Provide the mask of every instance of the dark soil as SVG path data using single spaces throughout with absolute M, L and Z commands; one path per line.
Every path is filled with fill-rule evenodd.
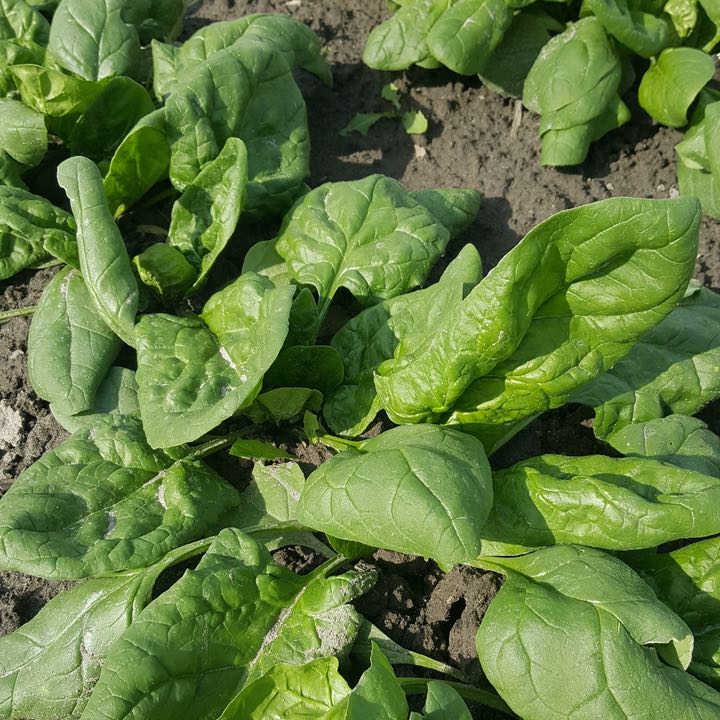
M 517 101 L 498 97 L 473 79 L 462 79 L 448 72 L 414 69 L 404 73 L 378 73 L 360 63 L 363 44 L 370 30 L 389 15 L 384 0 L 208 0 L 197 5 L 187 24 L 187 35 L 206 23 L 256 12 L 283 12 L 311 25 L 326 44 L 336 83 L 330 90 L 309 76 L 299 79 L 307 102 L 313 148 L 309 184 L 356 178 L 378 172 L 393 176 L 411 189 L 441 186 L 475 187 L 485 198 L 478 219 L 449 250 L 450 258 L 464 242 L 476 244 L 488 270 L 534 225 L 557 211 L 609 197 L 630 196 L 663 198 L 677 195 L 674 149 L 681 132 L 656 126 L 636 107 L 632 123 L 594 144 L 584 165 L 563 172 L 539 166 L 538 118 L 522 110 Z M 469 568 L 457 568 L 444 576 L 434 564 L 381 550 L 369 561 L 381 571 L 378 586 L 357 604 L 388 634 L 406 647 L 451 663 L 476 678 L 481 677 L 474 646 L 475 632 L 487 605 L 499 587 L 499 577 Z M 19 317 L 0 328 L 0 493 L 42 453 L 58 444 L 66 435 L 28 385 L 25 356 L 28 319 Z M 593 437 L 587 409 L 570 407 L 541 417 L 492 458 L 496 468 L 542 452 L 608 452 Z M 62 585 L 11 574 L 0 574 L 0 635 L 8 633 L 33 616 Z M 381 120 L 366 136 L 338 134 L 356 113 L 389 110 L 380 96 L 381 87 L 392 80 L 400 88 L 403 110 L 421 109 L 431 123 L 426 136 L 407 136 L 398 120 Z M 704 219 L 695 277 L 711 288 L 720 291 L 720 222 Z M 0 284 L 0 310 L 34 304 L 53 270 L 42 270 Z M 315 561 L 301 549 L 275 555 L 299 571 Z M 720 416 L 717 405 L 702 414 L 716 432 L 720 431 Z M 317 449 L 307 448 L 305 471 L 323 460 Z M 233 459 L 238 476 L 247 477 L 248 469 Z

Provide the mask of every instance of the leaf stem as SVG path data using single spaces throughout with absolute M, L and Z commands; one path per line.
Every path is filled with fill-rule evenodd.
M 328 559 L 314 570 L 312 572 L 313 577 L 318 577 L 325 578 L 336 569 L 348 562 L 347 558 L 340 554 L 338 554 Z
M 13 318 L 23 316 L 31 315 L 37 310 L 37 306 L 28 306 L 5 311 L 0 311 L 0 323 L 3 323 Z
M 489 690 L 453 681 L 442 681 L 458 692 L 463 699 L 469 700 L 500 711 L 505 713 L 512 717 L 517 717 L 502 699 L 496 693 Z M 406 694 L 420 694 L 426 692 L 429 679 L 425 678 L 407 677 L 399 677 L 398 681 Z
M 194 447 L 190 453 L 183 459 L 201 459 L 231 445 L 237 438 L 233 435 L 213 439 Z

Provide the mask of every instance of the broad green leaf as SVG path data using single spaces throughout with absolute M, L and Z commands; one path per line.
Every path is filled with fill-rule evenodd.
M 54 14 L 50 30 L 48 49 L 54 60 L 67 70 L 88 80 L 96 80 L 112 75 L 128 76 L 142 81 L 146 71 L 142 47 L 153 39 L 173 37 L 185 10 L 185 2 L 181 0 L 99 0 L 89 5 L 83 0 L 62 0 Z
M 252 37 L 267 47 L 282 54 L 291 68 L 299 67 L 314 74 L 326 85 L 332 85 L 332 76 L 319 39 L 309 27 L 287 16 L 276 14 L 251 14 L 234 20 L 212 23 L 200 29 L 178 48 L 153 41 L 153 59 L 160 62 L 160 73 L 156 68 L 153 85 L 158 98 L 172 91 L 174 84 L 183 79 L 184 75 L 213 54 L 230 47 L 242 37 Z
M 318 390 L 325 395 L 333 391 L 343 380 L 343 363 L 337 351 L 333 347 L 322 345 L 313 345 L 305 346 L 300 345 L 284 348 L 266 374 L 263 385 L 264 389 L 281 388 L 309 388 Z
M 130 415 L 139 416 L 140 412 L 137 397 L 137 388 L 134 371 L 114 365 L 109 371 L 97 389 L 91 407 L 87 410 L 71 416 L 60 412 L 56 406 L 51 405 L 51 410 L 56 421 L 64 428 L 71 433 L 90 428 L 101 415 Z
M 16 161 L 12 158 L 4 151 L 0 149 L 0 187 L 10 187 L 28 190 L 22 178 L 22 174 L 27 168 Z
M 301 419 L 306 411 L 318 412 L 322 404 L 323 394 L 317 390 L 305 387 L 283 387 L 274 389 L 258 394 L 252 404 L 241 411 L 257 424 L 272 423 L 278 425 L 297 422 Z
M 288 286 L 291 282 L 286 261 L 275 251 L 275 239 L 265 241 L 260 241 L 251 246 L 243 259 L 242 272 L 254 272 L 269 278 L 278 286 Z M 307 287 L 298 293 L 297 300 L 303 293 L 312 299 L 312 293 Z M 301 301 L 305 307 L 303 313 L 307 312 L 309 300 L 307 298 Z M 317 315 L 317 307 L 315 306 L 315 315 Z
M 290 327 L 285 343 L 285 347 L 291 347 L 301 345 L 314 345 L 320 326 L 320 319 L 316 302 L 312 293 L 308 288 L 301 288 L 294 298 L 290 315 Z
M 147 248 L 139 255 L 132 259 L 140 279 L 145 285 L 152 289 L 166 302 L 171 302 L 180 298 L 186 293 L 193 284 L 198 274 L 196 269 L 188 261 L 180 250 L 173 246 L 165 243 L 154 243 Z
M 685 415 L 669 415 L 668 417 L 627 425 L 606 439 L 612 447 L 627 456 L 648 457 L 720 479 L 720 439 L 701 420 Z
M 699 207 L 693 199 L 657 200 L 616 198 L 561 212 L 537 226 L 493 268 L 464 301 L 438 322 L 437 329 L 411 348 L 403 348 L 379 368 L 375 382 L 383 406 L 396 423 L 443 419 L 449 423 L 472 424 L 479 434 L 500 423 L 513 422 L 567 402 L 573 391 L 617 363 L 646 331 L 662 320 L 682 297 L 692 272 L 698 239 Z
M 269 280 L 253 273 L 245 273 L 229 286 L 211 297 L 204 307 L 202 315 L 178 317 L 164 314 L 144 315 L 136 327 L 138 343 L 138 365 L 137 378 L 143 423 L 150 445 L 154 447 L 170 447 L 197 439 L 214 428 L 252 400 L 259 390 L 263 376 L 279 353 L 287 334 L 293 287 L 276 288 Z
M 506 96 L 521 98 L 526 77 L 542 49 L 548 42 L 553 34 L 563 31 L 563 26 L 554 18 L 543 11 L 531 9 L 515 15 L 501 42 L 490 56 L 490 60 L 480 74 L 482 82 L 492 90 Z
M 285 217 L 274 249 L 286 260 L 292 279 L 300 285 L 312 285 L 318 291 L 320 316 L 324 317 L 335 292 L 344 286 L 365 306 L 402 294 L 423 283 L 435 262 L 444 251 L 450 238 L 449 230 L 396 181 L 380 175 L 372 175 L 362 180 L 327 183 L 306 194 Z
M 656 553 L 652 552 L 630 553 L 624 558 L 652 588 L 663 602 L 675 612 L 688 624 L 695 638 L 692 661 L 688 670 L 716 689 L 720 689 L 720 538 L 716 537 L 687 545 L 670 553 Z
M 715 218 L 720 218 L 720 179 L 709 172 L 688 167 L 684 162 L 678 162 L 677 169 L 679 191 L 682 196 L 697 197 L 700 201 L 704 213 Z
M 165 111 L 171 147 L 170 178 L 176 189 L 183 191 L 193 182 L 205 165 L 217 157 L 228 139 L 233 137 L 242 139 L 247 148 L 248 179 L 246 213 L 255 218 L 285 210 L 299 193 L 304 179 L 309 174 L 309 143 L 305 103 L 292 75 L 291 69 L 282 54 L 265 45 L 257 37 L 242 37 L 229 48 L 218 51 L 189 71 L 167 99 Z
M 625 720 L 632 718 L 691 720 L 720 716 L 720 695 L 681 670 L 689 662 L 693 639 L 686 624 L 659 601 L 651 589 L 620 560 L 596 550 L 557 545 L 519 558 L 495 558 L 482 565 L 495 568 L 506 574 L 505 583 L 488 608 L 477 635 L 477 651 L 486 676 L 513 711 L 527 720 L 545 720 L 549 717 L 566 720 Z M 657 658 L 659 651 L 670 666 Z
M 430 680 L 427 684 L 428 691 L 423 711 L 425 720 L 472 720 L 472 717 L 462 698 L 453 687 L 439 680 Z
M 96 310 L 83 279 L 75 269 L 65 268 L 55 276 L 45 288 L 32 319 L 28 339 L 28 374 L 32 387 L 39 397 L 50 402 L 59 414 L 72 415 L 87 410 L 92 406 L 95 395 L 121 347 L 121 341 L 104 322 Z
M 495 502 L 483 532 L 483 555 L 517 554 L 528 548 L 557 544 L 576 544 L 612 550 L 629 550 L 649 548 L 674 540 L 703 537 L 720 532 L 720 479 L 647 458 L 611 458 L 603 456 L 570 457 L 558 455 L 543 455 L 519 463 L 508 469 L 494 473 L 493 480 Z
M 402 5 L 392 17 L 372 30 L 366 42 L 363 54 L 363 62 L 370 67 L 379 70 L 403 70 L 414 64 L 431 58 L 427 43 L 427 34 L 450 5 L 450 0 L 410 0 Z
M 671 17 L 676 34 L 683 39 L 688 37 L 696 26 L 698 19 L 698 4 L 697 0 L 668 0 L 663 7 L 663 12 L 668 14 Z
M 102 664 L 110 648 L 149 601 L 153 585 L 164 566 L 160 563 L 143 572 L 130 573 L 112 577 L 91 579 L 56 596 L 47 603 L 37 615 L 15 632 L 0 639 L 0 718 L 31 718 L 35 720 L 55 720 L 59 718 L 79 718 L 98 678 Z
M 342 136 L 346 136 L 353 132 L 357 132 L 365 137 L 371 128 L 380 120 L 394 117 L 393 113 L 389 112 L 381 113 L 356 113 L 347 124 L 338 132 Z
M 679 127 L 687 124 L 687 111 L 699 92 L 714 76 L 714 63 L 711 56 L 694 48 L 666 48 L 647 71 L 641 81 L 638 93 L 639 103 L 655 121 L 673 127 Z
M 235 229 L 246 199 L 247 174 L 247 154 L 244 143 L 239 138 L 229 138 L 218 156 L 206 165 L 174 204 L 167 243 L 180 250 L 187 259 L 198 271 L 197 277 L 188 291 L 196 290 L 204 281 L 208 272 L 226 245 Z
M 324 407 L 324 418 L 333 432 L 343 435 L 354 436 L 363 432 L 381 408 L 381 402 L 375 390 L 374 373 L 382 362 L 391 358 L 399 345 L 410 347 L 438 327 L 448 312 L 460 304 L 469 291 L 479 282 L 482 276 L 482 267 L 479 254 L 472 245 L 466 245 L 448 266 L 438 283 L 428 288 L 385 301 L 363 311 L 343 326 L 330 342 L 340 355 L 344 366 L 344 381 L 326 400 Z
M 145 439 L 139 417 L 110 415 L 98 419 L 89 429 L 79 431 L 53 451 L 49 452 L 20 475 L 0 501 L 0 568 L 56 579 L 86 577 L 92 575 L 147 567 L 164 556 L 168 551 L 217 531 L 222 526 L 222 517 L 239 502 L 238 493 L 206 465 L 198 461 L 175 459 L 180 453 L 172 455 L 151 449 Z
M 326 461 L 308 477 L 298 505 L 298 519 L 313 529 L 347 540 L 433 558 L 447 564 L 470 561 L 479 553 L 483 525 L 492 505 L 492 491 L 489 467 L 480 443 L 472 437 L 456 431 L 430 425 L 395 428 L 362 443 L 358 450 L 347 450 Z
M 449 230 L 453 239 L 472 224 L 476 218 L 482 203 L 482 198 L 479 192 L 473 189 L 463 188 L 436 188 L 409 192 L 411 196 L 428 210 L 442 224 Z
M 32 166 L 37 165 L 45 156 L 48 146 L 47 130 L 43 116 L 17 100 L 5 99 L 0 99 L 0 149 L 21 165 Z
M 712 145 L 713 133 L 705 133 L 708 127 L 715 131 L 713 114 L 717 112 L 716 105 L 720 108 L 720 92 L 707 87 L 702 89 L 698 95 L 698 100 L 683 140 L 674 147 L 680 163 L 684 164 L 691 168 L 711 172 L 708 151 L 708 145 Z M 706 113 L 710 109 L 710 122 L 706 124 Z
M 112 157 L 104 182 L 108 205 L 113 214 L 117 216 L 135 203 L 154 185 L 161 180 L 167 178 L 170 165 L 170 144 L 167 135 L 164 108 L 143 117 L 124 139 Z
M 374 577 L 352 573 L 325 579 L 316 573 L 302 578 L 274 563 L 266 549 L 236 529 L 227 528 L 217 536 L 195 570 L 188 570 L 175 585 L 147 606 L 111 650 L 84 715 L 85 720 L 146 718 L 174 720 L 181 716 L 200 720 L 217 718 L 230 700 L 248 683 L 266 674 L 277 663 L 303 664 L 320 657 L 344 654 L 352 644 L 360 619 L 348 601 L 366 590 Z M 202 643 L 188 642 L 188 638 L 204 638 Z
M 318 658 L 318 659 L 304 665 L 278 664 L 270 668 L 267 674 L 247 685 L 229 704 L 222 713 L 219 720 L 304 720 L 323 717 L 335 705 L 350 692 L 350 688 L 338 671 L 338 661 L 336 657 Z
M 648 58 L 658 55 L 675 40 L 673 26 L 668 16 L 659 16 L 635 7 L 632 0 L 585 0 L 588 8 L 596 16 L 607 32 L 625 46 L 641 57 Z
M 559 165 L 576 164 L 584 159 L 591 141 L 600 136 L 610 122 L 608 118 L 615 117 L 618 121 L 624 116 L 616 110 L 621 107 L 618 92 L 622 76 L 621 60 L 597 18 L 589 17 L 572 24 L 562 33 L 551 39 L 542 49 L 526 78 L 523 93 L 523 103 L 531 110 L 541 115 L 540 134 L 542 141 L 542 164 Z
M 273 444 L 255 439 L 238 438 L 230 448 L 229 453 L 234 456 L 238 457 L 272 461 L 280 459 L 289 460 L 294 459 L 288 453 L 274 446 Z
M 594 433 L 601 438 L 607 438 L 628 425 L 659 418 L 671 413 L 692 415 L 707 403 L 720 396 L 720 380 L 717 370 L 720 359 L 720 296 L 705 288 L 693 286 L 682 301 L 663 321 L 643 335 L 629 353 L 610 369 L 572 397 L 573 401 L 595 407 Z
M 76 222 L 79 256 L 82 274 L 93 302 L 102 319 L 122 340 L 131 346 L 135 345 L 134 324 L 138 306 L 138 289 L 123 239 L 110 211 L 103 187 L 103 183 L 97 166 L 87 158 L 73 157 L 63 162 L 58 168 L 58 181 L 68 196 Z
M 44 244 L 52 239 L 74 243 L 75 227 L 73 219 L 69 214 L 53 205 L 46 199 L 19 188 L 0 185 L 0 279 L 9 278 L 21 270 L 38 265 L 50 258 Z
M 428 32 L 426 41 L 431 55 L 453 71 L 463 75 L 474 75 L 482 72 L 493 52 L 501 42 L 513 19 L 513 10 L 505 0 L 457 0 L 449 4 L 448 8 L 432 26 Z
M 426 116 L 420 111 L 411 111 L 404 113 L 401 117 L 401 121 L 406 133 L 409 134 L 424 134 L 428 129 L 428 122 Z
M 7 69 L 14 65 L 22 63 L 43 63 L 49 32 L 49 24 L 46 18 L 31 5 L 23 0 L 1 0 L 0 5 L 0 67 Z M 0 95 L 5 95 L 13 88 L 7 73 L 3 73 L 0 77 Z

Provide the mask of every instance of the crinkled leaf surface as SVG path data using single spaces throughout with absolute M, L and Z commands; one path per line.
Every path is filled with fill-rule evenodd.
M 326 461 L 308 477 L 298 505 L 298 519 L 309 527 L 343 539 L 432 558 L 447 564 L 470 561 L 479 554 L 482 526 L 492 507 L 492 491 L 489 467 L 481 443 L 469 435 L 432 425 L 397 427 L 363 443 L 358 450 L 347 450 Z
M 145 249 L 141 254 L 134 257 L 132 262 L 142 283 L 156 292 L 161 299 L 168 303 L 179 300 L 192 286 L 198 274 L 196 268 L 190 264 L 183 253 L 175 247 L 165 243 L 154 243 Z
M 383 406 L 395 422 L 404 423 L 441 418 L 448 410 L 447 422 L 474 424 L 476 428 L 519 419 L 566 402 L 574 390 L 603 372 L 619 360 L 647 330 L 662 320 L 682 297 L 691 274 L 696 253 L 700 215 L 698 203 L 689 198 L 665 201 L 619 198 L 595 203 L 558 213 L 534 228 L 422 342 L 396 352 L 394 359 L 380 366 L 375 381 Z
M 237 138 L 229 138 L 217 157 L 206 165 L 173 205 L 171 221 L 167 242 L 180 250 L 187 259 L 199 272 L 189 292 L 200 286 L 212 266 L 226 245 L 234 231 L 245 203 L 247 182 L 247 154 L 244 142 Z
M 627 425 L 606 439 L 618 451 L 628 456 L 648 457 L 720 479 L 720 439 L 700 419 L 684 415 L 671 415 L 666 417 L 639 423 Z
M 138 343 L 138 365 L 137 378 L 141 411 L 148 442 L 154 447 L 169 447 L 197 439 L 221 423 L 254 398 L 259 389 L 263 376 L 277 356 L 287 334 L 294 287 L 276 288 L 271 281 L 253 273 L 245 273 L 229 286 L 211 297 L 205 305 L 202 315 L 180 317 L 163 314 L 150 314 L 142 317 L 136 328 Z
M 720 532 L 720 479 L 647 458 L 611 458 L 599 455 L 576 457 L 544 455 L 518 463 L 511 468 L 494 473 L 493 479 L 495 502 L 485 527 L 482 554 L 501 555 L 522 552 L 524 548 L 556 544 L 576 544 L 614 550 L 650 548 L 674 540 L 711 535 Z
M 594 433 L 599 437 L 606 438 L 627 425 L 657 418 L 670 413 L 693 414 L 708 402 L 720 396 L 720 296 L 708 289 L 697 286 L 690 289 L 687 295 L 665 320 L 644 334 L 632 350 L 606 373 L 581 390 L 573 397 L 574 401 L 595 407 Z
M 0 279 L 5 279 L 12 276 L 21 270 L 31 267 L 48 259 L 49 255 L 45 248 L 45 242 L 51 238 L 74 243 L 75 227 L 73 219 L 69 214 L 53 205 L 46 199 L 19 188 L 0 185 Z
M 65 268 L 55 276 L 45 288 L 32 319 L 28 339 L 28 374 L 32 387 L 40 397 L 52 403 L 54 409 L 63 414 L 72 415 L 86 410 L 92 406 L 96 391 L 105 377 L 121 347 L 121 341 L 104 322 L 96 310 L 82 277 L 76 270 Z
M 264 675 L 273 664 L 284 662 L 303 664 L 321 656 L 340 654 L 349 648 L 360 619 L 348 601 L 366 589 L 369 577 L 352 573 L 325 579 L 320 575 L 298 576 L 273 561 L 265 548 L 238 530 L 231 528 L 221 531 L 195 570 L 188 570 L 176 584 L 150 604 L 111 649 L 97 685 L 83 716 L 84 720 L 146 718 L 174 720 L 181 716 L 203 719 L 217 718 L 230 700 L 248 681 Z
M 48 142 L 47 131 L 43 116 L 21 102 L 17 100 L 7 99 L 0 99 L 0 149 L 21 165 L 32 166 L 37 165 L 43 158 L 47 152 Z
M 241 138 L 247 147 L 248 179 L 246 212 L 255 218 L 285 210 L 300 191 L 302 183 L 309 171 L 309 143 L 305 103 L 284 55 L 251 36 L 241 38 L 228 48 L 217 52 L 188 72 L 183 82 L 168 97 L 165 110 L 171 147 L 170 178 L 176 188 L 182 192 L 192 183 L 205 165 L 217 157 L 229 137 Z
M 103 320 L 123 341 L 130 345 L 135 346 L 134 326 L 139 300 L 138 288 L 123 239 L 109 209 L 98 167 L 90 160 L 82 157 L 73 157 L 63 162 L 58 168 L 58 181 L 68 195 L 77 226 L 77 238 L 82 275 L 93 302 Z
M 651 589 L 628 567 L 619 560 L 597 550 L 558 545 L 518 558 L 494 558 L 491 565 L 506 574 L 506 581 L 485 614 L 477 636 L 477 648 L 484 673 L 513 711 L 527 720 L 582 720 L 673 717 L 682 720 L 714 719 L 720 716 L 720 695 L 681 670 L 659 660 L 654 647 L 673 665 L 686 666 L 692 650 L 692 635 L 684 622 L 659 601 Z
M 49 452 L 20 475 L 0 501 L 0 568 L 56 579 L 85 577 L 96 574 L 146 567 L 163 557 L 169 550 L 212 533 L 222 526 L 222 516 L 239 502 L 236 491 L 207 466 L 198 461 L 180 460 L 162 451 L 152 450 L 146 442 L 139 417 L 109 415 L 96 421 L 89 429 L 78 432 L 54 450 Z
M 365 306 L 402 294 L 422 283 L 450 240 L 449 230 L 396 181 L 381 175 L 372 175 L 361 180 L 327 183 L 306 194 L 285 217 L 275 248 L 287 263 L 292 279 L 301 285 L 311 285 L 318 290 L 320 314 L 323 318 L 336 291 L 344 286 Z
M 403 344 L 410 348 L 437 327 L 449 311 L 458 305 L 482 277 L 482 264 L 477 249 L 467 244 L 448 266 L 437 285 L 379 303 L 365 310 L 346 323 L 334 336 L 331 343 L 340 355 L 344 366 L 344 381 L 326 400 L 324 407 L 324 418 L 334 433 L 351 436 L 361 434 L 382 407 L 375 388 L 374 372 L 384 360 L 391 359 L 398 345 Z

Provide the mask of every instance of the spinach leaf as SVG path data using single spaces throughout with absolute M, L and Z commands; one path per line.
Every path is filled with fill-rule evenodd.
M 0 66 L 7 69 L 16 64 L 27 63 L 43 63 L 49 32 L 49 24 L 45 17 L 28 3 L 23 0 L 1 0 L 0 5 Z M 0 77 L 0 97 L 5 95 L 13 88 L 7 73 L 3 73 Z
M 244 143 L 239 138 L 229 138 L 217 157 L 206 165 L 173 205 L 171 221 L 167 242 L 171 246 L 180 250 L 197 271 L 197 276 L 187 292 L 193 292 L 203 283 L 211 267 L 228 242 L 236 226 L 245 203 L 246 195 L 248 159 Z
M 612 447 L 625 455 L 631 456 L 648 457 L 720 479 L 720 439 L 700 419 L 683 415 L 669 415 L 669 416 L 626 426 L 607 438 Z
M 431 679 L 427 684 L 427 695 L 423 713 L 424 720 L 472 720 L 470 712 L 458 692 L 449 685 L 441 681 Z
M 474 189 L 464 188 L 436 188 L 432 189 L 424 189 L 410 192 L 411 197 L 425 207 L 450 232 L 451 238 L 454 238 L 471 225 L 477 216 L 482 202 L 481 194 Z
M 374 373 L 382 362 L 391 358 L 399 344 L 411 348 L 442 323 L 447 313 L 459 305 L 467 294 L 482 278 L 482 263 L 477 250 L 471 245 L 466 245 L 448 266 L 438 283 L 428 288 L 381 302 L 365 310 L 349 321 L 335 335 L 330 343 L 341 356 L 344 367 L 343 383 L 326 400 L 324 407 L 324 418 L 334 433 L 352 436 L 362 433 L 382 407 L 375 388 Z
M 264 389 L 281 388 L 308 388 L 317 390 L 324 394 L 332 392 L 343 380 L 343 363 L 338 353 L 333 347 L 320 345 L 305 346 L 299 345 L 284 348 L 266 374 L 263 385 Z
M 77 236 L 81 271 L 93 302 L 101 318 L 122 340 L 131 346 L 135 345 L 134 323 L 139 301 L 138 288 L 122 237 L 109 209 L 98 167 L 90 160 L 82 157 L 73 157 L 63 162 L 58 168 L 58 182 L 67 193 L 77 225 Z
M 277 356 L 287 334 L 293 287 L 276 288 L 269 280 L 253 273 L 245 273 L 229 286 L 211 297 L 205 305 L 202 315 L 178 317 L 164 314 L 144 315 L 136 327 L 138 343 L 138 391 L 143 423 L 151 447 L 170 447 L 197 439 L 252 401 L 259 390 L 263 376 Z
M 138 417 L 109 415 L 96 420 L 89 429 L 79 431 L 53 451 L 49 452 L 20 475 L 0 501 L 0 567 L 54 579 L 73 578 L 146 567 L 162 558 L 168 551 L 222 528 L 222 517 L 239 502 L 236 491 L 207 466 L 198 461 L 178 459 L 184 452 L 170 454 L 149 448 Z
M 31 385 L 38 395 L 52 404 L 59 414 L 72 415 L 89 409 L 92 405 L 95 394 L 121 347 L 121 341 L 103 321 L 96 310 L 83 280 L 77 271 L 67 267 L 55 276 L 45 288 L 31 322 L 28 340 L 28 373 Z
M 320 318 L 324 317 L 335 292 L 344 286 L 365 306 L 402 294 L 424 282 L 430 270 L 449 242 L 450 234 L 444 225 L 396 181 L 380 175 L 372 175 L 361 180 L 327 183 L 306 194 L 286 216 L 275 245 L 275 250 L 287 263 L 291 278 L 300 285 L 312 285 L 318 291 Z
M 540 134 L 542 140 L 541 163 L 548 165 L 573 165 L 584 161 L 591 141 L 629 119 L 629 112 L 618 96 L 622 75 L 622 65 L 618 55 L 599 21 L 592 16 L 571 24 L 563 33 L 551 39 L 541 51 L 526 78 L 523 93 L 523 103 L 531 110 L 541 115 Z
M 192 183 L 205 165 L 216 158 L 229 137 L 241 138 L 247 147 L 248 177 L 246 212 L 252 219 L 285 210 L 299 193 L 304 179 L 309 171 L 309 143 L 305 103 L 283 55 L 252 36 L 242 37 L 229 48 L 216 52 L 190 72 L 167 98 L 165 111 L 171 147 L 170 178 L 176 188 L 182 192 Z
M 720 688 L 720 538 L 715 537 L 688 545 L 670 553 L 660 553 L 648 552 L 627 554 L 624 558 L 651 587 L 662 601 L 682 618 L 692 630 L 695 640 L 689 671 L 716 689 Z
M 432 425 L 419 425 L 395 428 L 362 443 L 358 449 L 347 450 L 326 461 L 308 477 L 298 505 L 298 520 L 312 528 L 342 539 L 432 558 L 447 564 L 472 560 L 479 554 L 483 525 L 493 504 L 490 471 L 481 444 L 469 435 Z
M 629 717 L 671 717 L 680 720 L 717 717 L 720 712 L 720 695 L 678 668 L 687 667 L 694 642 L 687 625 L 659 601 L 651 589 L 620 560 L 596 550 L 559 545 L 518 558 L 493 558 L 482 565 L 506 573 L 506 581 L 486 612 L 477 635 L 477 648 L 484 673 L 512 709 L 526 720 L 544 720 L 550 716 L 578 720 L 625 720 Z
M 296 294 L 293 301 L 290 317 L 290 327 L 285 343 L 285 347 L 290 347 L 303 345 L 312 346 L 316 340 L 320 325 L 320 319 L 316 302 L 312 293 L 308 288 L 301 288 Z M 275 279 L 276 284 L 282 284 Z
M 558 455 L 544 455 L 518 463 L 511 468 L 495 472 L 493 480 L 495 502 L 483 532 L 483 555 L 516 554 L 532 547 L 556 544 L 578 544 L 613 550 L 630 550 L 654 547 L 669 541 L 710 535 L 720 532 L 720 479 L 647 458 L 611 458 L 603 456 L 569 457 Z
M 147 247 L 140 255 L 133 257 L 133 263 L 142 282 L 157 293 L 159 297 L 167 303 L 175 301 L 183 297 L 193 284 L 197 276 L 197 271 L 177 248 L 165 243 L 155 243 Z
M 237 457 L 273 461 L 281 459 L 290 460 L 294 458 L 283 450 L 276 447 L 271 443 L 255 439 L 237 438 L 229 450 L 230 454 Z
M 9 278 L 21 270 L 35 266 L 50 258 L 46 246 L 47 241 L 74 243 L 75 227 L 73 219 L 69 214 L 53 205 L 46 199 L 19 188 L 0 185 L 0 279 Z
M 502 40 L 513 19 L 513 10 L 505 0 L 455 0 L 428 31 L 426 42 L 432 56 L 453 71 L 463 75 L 473 75 L 482 72 L 493 52 Z
M 515 421 L 567 402 L 572 392 L 616 363 L 648 329 L 660 322 L 681 298 L 691 275 L 697 246 L 699 207 L 692 199 L 652 200 L 615 198 L 558 213 L 533 229 L 427 337 L 410 348 L 404 348 L 379 368 L 374 381 L 384 407 L 394 422 L 405 423 L 441 418 L 453 424 L 473 424 L 473 432 L 483 433 L 500 423 Z M 659 279 L 640 293 L 633 290 L 638 273 Z
M 304 387 L 284 387 L 270 390 L 259 394 L 250 406 L 241 411 L 257 424 L 272 423 L 278 425 L 285 423 L 295 423 L 303 417 L 306 411 L 318 412 L 322 404 L 323 394 L 317 390 Z
M 692 415 L 708 402 L 720 396 L 720 380 L 717 369 L 720 358 L 720 297 L 708 289 L 693 285 L 686 296 L 667 318 L 642 336 L 635 347 L 609 370 L 573 396 L 573 401 L 595 407 L 594 433 L 601 438 L 607 438 L 628 425 L 658 418 L 671 413 Z
M 351 573 L 329 578 L 317 573 L 302 578 L 274 563 L 266 549 L 238 530 L 228 527 L 217 536 L 195 570 L 187 571 L 180 581 L 147 606 L 119 640 L 112 647 L 85 712 L 85 718 L 129 718 L 152 717 L 158 720 L 181 717 L 216 718 L 242 687 L 265 674 L 277 663 L 304 663 L 322 656 L 344 653 L 352 643 L 360 622 L 356 612 L 347 602 L 367 589 L 374 576 Z M 187 637 L 205 637 L 202 644 L 188 644 Z
M 679 127 L 687 124 L 687 111 L 699 92 L 714 76 L 714 63 L 710 55 L 694 48 L 666 48 L 644 75 L 640 84 L 638 93 L 639 103 L 655 121 L 673 127 Z
M 327 85 L 332 85 L 332 75 L 318 38 L 309 27 L 287 16 L 268 14 L 252 14 L 234 20 L 213 23 L 200 29 L 178 48 L 153 41 L 152 48 L 155 69 L 153 81 L 154 90 L 159 98 L 173 91 L 173 86 L 198 64 L 206 60 L 213 54 L 230 47 L 242 37 L 253 37 L 282 54 L 291 68 L 299 67 L 314 74 Z
M 45 156 L 48 146 L 48 136 L 43 116 L 19 101 L 8 99 L 0 99 L 0 149 L 18 163 L 29 167 L 37 165 Z

